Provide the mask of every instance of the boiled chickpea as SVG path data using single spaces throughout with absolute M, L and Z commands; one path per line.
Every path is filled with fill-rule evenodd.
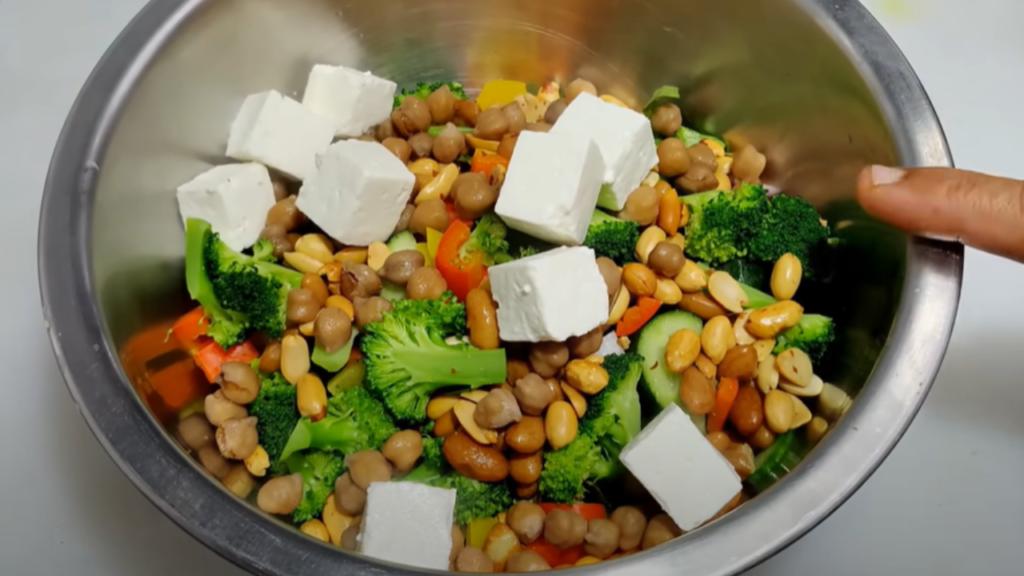
M 396 225 L 394 232 L 399 233 L 408 230 L 411 220 L 416 208 L 415 204 L 407 204 L 404 208 Z
M 466 544 L 464 535 L 457 524 L 453 524 L 451 529 L 452 547 L 449 557 L 449 562 L 454 563 L 459 554 Z
M 460 551 L 454 563 L 454 571 L 461 573 L 492 573 L 494 570 L 494 562 L 484 551 L 476 547 L 471 546 L 467 546 Z
M 713 171 L 717 166 L 714 153 L 706 144 L 699 143 L 692 146 L 687 149 L 692 165 L 702 165 L 711 168 Z
M 346 345 L 352 337 L 352 320 L 342 309 L 332 307 L 321 310 L 316 319 L 314 326 L 314 333 L 316 344 L 329 354 L 336 352 Z
M 651 116 L 651 123 L 653 131 L 667 137 L 671 137 L 675 135 L 682 125 L 682 117 L 681 112 L 678 106 L 671 103 L 660 105 Z
M 429 228 L 441 232 L 447 230 L 450 218 L 447 209 L 443 200 L 437 199 L 432 199 L 424 202 L 416 207 L 409 223 L 409 229 L 413 232 L 421 236 L 426 236 L 426 230 Z
M 456 98 L 446 84 L 430 94 L 426 100 L 431 116 L 433 125 L 443 125 L 449 122 L 454 118 Z
M 565 89 L 565 99 L 569 104 L 582 93 L 587 93 L 596 96 L 597 94 L 597 90 L 594 84 L 586 80 L 579 78 L 577 78 L 570 83 Z
M 447 164 L 454 161 L 466 151 L 466 144 L 465 135 L 453 124 L 448 124 L 446 128 L 441 132 L 433 142 L 433 154 L 435 159 L 442 164 Z
M 545 122 L 538 122 L 536 123 L 527 123 L 524 128 L 524 131 L 538 132 L 545 133 L 550 132 L 552 125 Z
M 286 232 L 291 232 L 303 224 L 306 219 L 296 205 L 297 196 L 289 196 L 283 200 L 279 201 L 269 210 L 265 223 L 266 226 L 279 225 L 283 227 Z
M 588 531 L 585 537 L 584 550 L 587 554 L 597 558 L 604 559 L 610 556 L 618 549 L 621 536 L 621 531 L 617 523 L 612 520 L 603 518 L 590 520 L 588 527 Z
M 357 327 L 361 329 L 368 324 L 381 320 L 384 313 L 389 312 L 392 308 L 391 302 L 379 296 L 374 296 L 370 298 L 358 298 L 353 302 Z
M 341 548 L 350 551 L 358 551 L 358 538 L 360 531 L 360 524 L 354 524 L 345 529 L 346 530 L 342 533 L 341 542 Z
M 521 501 L 513 505 L 507 512 L 506 521 L 508 525 L 515 533 L 522 544 L 527 545 L 538 539 L 543 532 L 544 528 L 545 513 L 541 507 L 534 503 Z
M 355 453 L 345 458 L 345 465 L 353 483 L 360 488 L 366 490 L 370 484 L 377 482 L 389 482 L 392 476 L 392 469 L 390 464 L 381 452 L 373 450 L 368 450 Z
M 231 465 L 225 457 L 220 452 L 218 448 L 213 445 L 206 445 L 197 450 L 197 458 L 201 464 L 210 474 L 219 479 L 224 479 L 231 471 Z
M 540 415 L 553 402 L 559 398 L 543 378 L 536 374 L 532 373 L 516 382 L 514 393 L 524 413 L 531 415 Z
M 657 218 L 660 195 L 653 187 L 642 185 L 631 193 L 625 202 L 623 210 L 619 214 L 620 219 L 634 221 L 643 226 L 647 226 L 653 223 Z
M 385 443 L 381 452 L 391 463 L 397 473 L 404 473 L 410 471 L 423 452 L 422 436 L 416 430 L 406 430 L 393 434 Z
M 549 104 L 546 110 L 544 120 L 548 125 L 554 125 L 568 106 L 568 102 L 564 99 L 560 99 Z
M 459 217 L 468 220 L 476 220 L 492 209 L 497 202 L 498 194 L 495 188 L 491 186 L 486 175 L 478 173 L 466 173 L 459 176 L 453 185 L 451 194 L 454 199 L 455 211 Z
M 274 256 L 279 259 L 283 258 L 283 254 L 294 251 L 294 244 L 289 240 L 287 232 L 282 224 L 272 224 L 264 227 L 260 234 L 260 239 L 265 239 L 271 242 L 274 246 Z
M 685 145 L 682 141 L 676 138 L 665 138 L 658 147 L 657 151 L 659 159 L 658 170 L 660 174 L 666 177 L 674 177 L 685 173 L 689 170 L 691 161 Z
M 647 525 L 647 521 L 644 515 L 638 508 L 631 506 L 620 506 L 611 514 L 611 520 L 616 523 L 619 528 L 620 532 L 619 548 L 623 551 L 629 551 L 639 547 Z
M 293 474 L 274 478 L 264 484 L 260 489 L 257 496 L 257 504 L 260 509 L 270 514 L 281 515 L 291 514 L 300 504 L 303 494 L 303 480 L 301 474 Z
M 757 151 L 753 146 L 745 146 L 738 151 L 735 155 L 732 167 L 732 173 L 735 178 L 741 182 L 756 183 L 760 183 L 760 178 L 766 166 L 766 156 Z
M 616 297 L 620 290 L 622 279 L 622 271 L 614 261 L 606 257 L 600 257 L 596 259 L 598 267 L 606 284 L 609 300 L 610 301 Z
M 388 138 L 396 137 L 397 134 L 390 117 L 374 127 L 374 133 L 375 137 L 378 141 L 383 143 Z
M 256 428 L 257 419 L 253 417 L 233 419 L 227 421 L 217 428 L 215 435 L 215 439 L 220 452 L 225 458 L 233 460 L 243 460 L 251 455 L 256 449 L 258 445 L 258 436 Z
M 510 134 L 506 134 L 502 139 L 498 147 L 497 153 L 504 158 L 511 159 L 518 140 L 518 136 L 514 136 Z
M 682 249 L 677 244 L 670 242 L 665 241 L 657 243 L 651 252 L 648 257 L 647 265 L 655 272 L 663 277 L 674 278 L 682 269 L 686 260 Z
M 228 400 L 221 389 L 205 397 L 204 409 L 206 417 L 213 426 L 220 426 L 228 420 L 244 418 L 248 415 L 246 408 Z
M 404 286 L 408 283 L 409 279 L 416 270 L 425 266 L 425 256 L 417 250 L 401 250 L 390 254 L 386 260 L 383 267 L 380 271 L 380 275 L 386 280 L 392 283 L 400 286 Z
M 409 137 L 408 144 L 411 150 L 411 159 L 427 158 L 431 156 L 434 145 L 434 138 L 426 132 L 420 132 Z
M 351 516 L 355 516 L 361 514 L 365 508 L 367 494 L 365 490 L 356 485 L 352 480 L 350 473 L 347 472 L 339 477 L 336 482 L 334 492 L 335 500 L 335 506 L 338 511 Z
M 212 443 L 214 438 L 214 430 L 204 415 L 200 414 L 194 414 L 178 422 L 177 428 L 178 433 L 185 445 L 194 450 L 197 450 Z
M 495 388 L 477 403 L 473 415 L 475 423 L 485 429 L 499 429 L 518 421 L 522 418 L 522 413 L 517 401 L 512 392 L 504 388 Z
M 474 127 L 476 124 L 481 111 L 479 106 L 474 100 L 457 100 L 455 106 L 455 115 L 454 122 L 457 126 Z
M 379 294 L 382 288 L 382 283 L 376 272 L 367 265 L 350 262 L 344 262 L 341 283 L 341 290 L 343 295 L 350 300 L 357 298 L 367 298 Z
M 430 300 L 440 298 L 448 288 L 446 282 L 440 273 L 436 268 L 426 267 L 416 269 L 410 277 L 406 287 L 406 292 L 408 297 L 413 300 Z
M 546 378 L 554 376 L 558 371 L 568 363 L 569 359 L 569 351 L 568 347 L 565 343 L 557 342 L 541 342 L 532 344 L 530 348 L 529 357 L 530 363 L 534 371 L 540 376 Z
M 600 348 L 603 339 L 604 331 L 604 326 L 598 326 L 589 332 L 581 336 L 570 338 L 567 343 L 570 353 L 573 358 L 586 358 L 596 353 Z
M 581 515 L 575 512 L 559 509 L 554 509 L 545 517 L 544 528 L 544 538 L 551 544 L 558 548 L 563 550 L 577 546 L 584 542 L 588 529 L 588 523 Z
M 403 100 L 401 105 L 391 114 L 391 120 L 396 131 L 403 136 L 407 137 L 417 133 L 422 132 L 428 129 L 432 119 L 430 109 L 426 102 L 414 96 L 406 96 Z
M 642 540 L 642 548 L 646 550 L 669 541 L 681 535 L 682 532 L 672 519 L 666 514 L 658 514 L 652 518 L 647 525 Z
M 382 145 L 386 148 L 400 160 L 404 164 L 408 163 L 412 153 L 412 149 L 407 141 L 401 138 L 389 137 L 382 141 Z
M 495 107 L 481 112 L 478 117 L 474 131 L 474 136 L 481 139 L 494 141 L 498 141 L 510 130 L 510 124 L 508 118 L 502 109 Z
M 526 123 L 526 119 L 523 110 L 517 103 L 513 102 L 505 106 L 502 110 L 508 122 L 509 126 L 507 134 L 510 136 L 518 136 L 522 131 Z
M 261 386 L 260 378 L 254 369 L 247 363 L 233 362 L 227 362 L 222 367 L 222 371 L 218 380 L 225 397 L 236 404 L 244 405 L 253 402 L 258 394 Z
M 286 317 L 289 323 L 294 324 L 302 324 L 314 321 L 322 305 L 317 300 L 312 291 L 302 288 L 291 290 L 288 295 L 286 306 Z
M 689 192 L 700 192 L 712 190 L 716 188 L 718 184 L 714 169 L 704 165 L 696 164 L 692 164 L 686 174 L 676 179 L 675 184 L 679 187 Z
M 511 555 L 508 559 L 506 565 L 506 571 L 513 573 L 526 573 L 547 571 L 552 568 L 548 562 L 537 552 L 530 550 L 522 550 Z
M 773 444 L 775 440 L 775 434 L 765 426 L 763 426 L 748 437 L 748 441 L 752 447 L 761 450 L 765 450 Z

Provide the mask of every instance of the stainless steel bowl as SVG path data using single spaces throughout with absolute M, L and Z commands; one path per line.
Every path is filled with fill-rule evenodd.
M 625 101 L 640 102 L 659 84 L 683 86 L 686 116 L 708 129 L 746 139 L 768 153 L 772 183 L 809 199 L 822 209 L 845 242 L 833 292 L 815 302 L 838 319 L 840 360 L 828 369 L 827 378 L 857 396 L 854 407 L 798 469 L 765 494 L 709 526 L 650 552 L 584 569 L 579 573 L 732 575 L 763 561 L 819 523 L 867 479 L 899 440 L 924 399 L 942 359 L 955 317 L 962 277 L 962 247 L 907 237 L 868 219 L 852 200 L 855 171 L 866 164 L 950 165 L 951 158 L 938 121 L 922 87 L 900 52 L 859 3 L 828 0 L 644 0 L 346 0 L 153 0 L 130 25 L 97 66 L 69 116 L 53 158 L 42 207 L 39 260 L 44 310 L 55 352 L 71 392 L 91 429 L 122 470 L 159 508 L 200 541 L 241 566 L 262 575 L 405 574 L 410 572 L 319 544 L 229 494 L 182 453 L 139 398 L 123 371 L 116 351 L 132 333 L 183 311 L 183 236 L 172 190 L 208 166 L 221 162 L 230 121 L 245 94 L 272 88 L 299 94 L 312 63 L 350 64 L 402 82 L 457 77 L 473 87 L 500 76 L 536 81 L 584 76 Z

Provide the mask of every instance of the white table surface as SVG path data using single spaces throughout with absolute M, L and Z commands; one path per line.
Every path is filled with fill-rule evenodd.
M 72 101 L 96 60 L 145 0 L 0 0 L 0 232 L 8 265 L 0 283 L 0 365 L 5 366 L 0 411 L 0 573 L 13 576 L 178 576 L 243 576 L 242 572 L 187 536 L 146 501 L 106 456 L 75 410 L 53 360 L 40 313 L 36 271 L 35 238 L 41 190 L 53 145 Z M 848 503 L 805 538 L 750 573 L 756 576 L 850 576 L 912 574 L 988 576 L 1024 573 L 1024 490 L 1024 389 L 1020 372 L 1024 325 L 1024 268 L 969 250 L 959 318 L 946 361 L 924 409 L 886 463 Z M 867 3 L 905 51 L 931 95 L 960 166 L 1024 179 L 1024 33 L 1024 3 L 1013 0 L 871 0 Z

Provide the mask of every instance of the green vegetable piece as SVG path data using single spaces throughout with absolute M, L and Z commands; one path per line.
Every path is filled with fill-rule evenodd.
M 594 250 L 597 256 L 603 256 L 611 259 L 621 266 L 628 263 L 635 261 L 635 247 L 640 235 L 639 226 L 636 222 L 628 221 L 617 218 L 601 210 L 595 210 L 593 215 L 584 241 L 584 245 Z
M 344 367 L 340 372 L 330 379 L 327 385 L 328 392 L 333 396 L 338 395 L 351 388 L 362 386 L 366 371 L 365 363 L 360 359 Z
M 509 252 L 509 244 L 507 240 L 508 227 L 498 216 L 492 213 L 487 213 L 478 221 L 469 238 L 460 249 L 460 256 L 464 259 L 475 253 L 480 253 L 484 254 L 483 265 L 488 266 L 509 262 L 513 260 Z
M 806 352 L 814 365 L 822 361 L 835 338 L 834 322 L 831 318 L 816 314 L 804 314 L 798 324 L 779 335 L 773 353 L 777 355 L 790 348 L 798 348 Z
M 303 495 L 299 505 L 292 515 L 292 520 L 296 523 L 302 523 L 320 516 L 329 495 L 333 493 L 335 484 L 338 478 L 344 472 L 344 464 L 341 458 L 331 453 L 320 451 L 312 451 L 304 454 L 296 454 L 288 459 L 287 464 L 289 472 L 300 474 L 303 480 Z
M 338 350 L 333 353 L 328 354 L 322 346 L 316 345 L 313 350 L 311 357 L 313 363 L 331 373 L 336 373 L 344 368 L 348 362 L 358 331 L 353 327 L 351 336 L 348 342 Z
M 432 126 L 427 129 L 428 134 L 432 137 L 436 137 L 448 126 Z M 465 134 L 472 134 L 475 128 L 469 127 L 458 127 L 459 131 Z
M 672 334 L 688 328 L 700 336 L 703 328 L 703 321 L 694 314 L 680 310 L 675 310 L 658 315 L 646 324 L 641 330 L 637 340 L 636 350 L 643 359 L 643 388 L 656 405 L 658 411 L 672 404 L 676 404 L 686 412 L 679 393 L 680 376 L 669 370 L 665 358 L 667 343 Z M 690 415 L 693 422 L 704 434 L 706 417 L 698 415 Z
M 382 290 L 379 296 L 393 303 L 407 298 L 407 293 L 405 287 L 393 283 L 386 280 L 382 280 Z
M 688 148 L 697 144 L 706 139 L 714 141 L 720 144 L 724 149 L 728 150 L 728 147 L 725 141 L 717 137 L 707 134 L 702 133 L 696 130 L 683 126 L 682 126 L 676 134 L 676 137 L 683 141 Z
M 651 117 L 656 109 L 662 105 L 672 100 L 677 100 L 681 98 L 679 87 L 671 86 L 663 86 L 655 90 L 651 98 L 642 111 L 646 117 Z
M 259 373 L 261 381 L 261 389 L 256 399 L 248 407 L 250 415 L 257 418 L 257 433 L 261 444 L 267 453 L 272 465 L 279 463 L 288 440 L 300 419 L 296 401 L 296 388 L 288 383 L 280 372 L 265 374 L 258 371 L 259 359 L 253 361 L 252 366 Z
M 406 96 L 413 95 L 424 100 L 432 93 L 443 86 L 447 85 L 456 99 L 463 100 L 468 100 L 468 97 L 462 84 L 457 82 L 419 82 L 413 90 L 405 89 L 401 89 L 394 99 L 393 108 L 398 108 Z
M 381 403 L 371 396 L 365 388 L 355 387 L 344 391 L 328 400 L 327 416 L 317 422 L 313 422 L 308 418 L 302 418 L 295 427 L 282 453 L 282 458 L 287 459 L 294 453 L 310 449 L 336 451 L 347 455 L 366 450 L 379 450 L 391 435 L 399 431 Z
M 777 437 L 774 443 L 755 457 L 755 471 L 745 480 L 758 493 L 764 491 L 797 466 L 803 457 L 804 449 L 803 443 L 796 437 L 796 431 L 791 430 Z
M 391 254 L 392 253 L 407 250 L 416 250 L 416 239 L 412 232 L 406 230 L 395 234 L 387 241 L 387 246 Z

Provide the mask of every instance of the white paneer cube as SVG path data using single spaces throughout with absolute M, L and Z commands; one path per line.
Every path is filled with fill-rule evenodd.
M 643 179 L 659 161 L 650 122 L 643 114 L 606 102 L 588 93 L 582 93 L 569 105 L 552 128 L 551 133 L 571 136 L 575 138 L 592 138 L 600 149 L 606 168 L 603 187 L 598 202 L 599 206 L 612 210 L 621 210 L 630 194 L 639 187 Z
M 378 482 L 370 485 L 367 491 L 366 506 L 362 518 L 359 546 L 362 553 L 379 559 L 424 569 L 447 570 L 452 546 L 452 527 L 456 496 L 456 490 L 436 488 L 412 482 Z
M 415 177 L 399 159 L 379 143 L 351 140 L 334 143 L 319 158 L 319 168 L 302 185 L 295 205 L 326 233 L 338 241 L 351 246 L 366 246 L 375 241 L 384 241 L 392 234 L 413 191 Z
M 693 530 L 714 516 L 742 490 L 741 480 L 732 466 L 699 431 L 690 418 L 675 404 L 666 408 L 652 421 L 620 452 L 620 460 L 643 485 L 680 528 L 685 531 Z
M 248 96 L 232 124 L 226 155 L 236 160 L 260 162 L 298 180 L 304 180 L 316 170 L 316 156 L 330 145 L 334 135 L 334 126 L 331 120 L 314 113 L 298 102 L 275 91 L 269 91 Z
M 374 76 L 369 72 L 364 72 L 342 66 L 315 65 L 309 76 L 303 99 L 302 104 L 315 113 L 331 120 L 335 126 L 334 135 L 338 137 L 357 137 L 364 134 L 372 127 L 387 119 L 392 111 L 393 101 L 397 86 L 394 82 Z
M 527 131 L 520 134 L 495 210 L 511 228 L 552 243 L 575 246 L 583 243 L 604 180 L 605 166 L 600 151 L 590 138 Z
M 241 251 L 254 245 L 266 223 L 267 214 L 276 201 L 271 177 L 266 167 L 257 163 L 247 163 L 217 166 L 201 174 L 192 180 L 178 187 L 177 194 L 179 209 L 183 222 L 191 218 L 197 218 L 209 222 L 213 231 L 219 234 L 222 241 L 233 250 Z
M 561 247 L 533 256 L 488 268 L 493 297 L 498 305 L 497 316 L 501 339 L 510 342 L 564 341 L 570 337 L 583 335 L 608 320 L 608 299 L 606 286 L 597 264 L 594 251 L 585 247 Z

